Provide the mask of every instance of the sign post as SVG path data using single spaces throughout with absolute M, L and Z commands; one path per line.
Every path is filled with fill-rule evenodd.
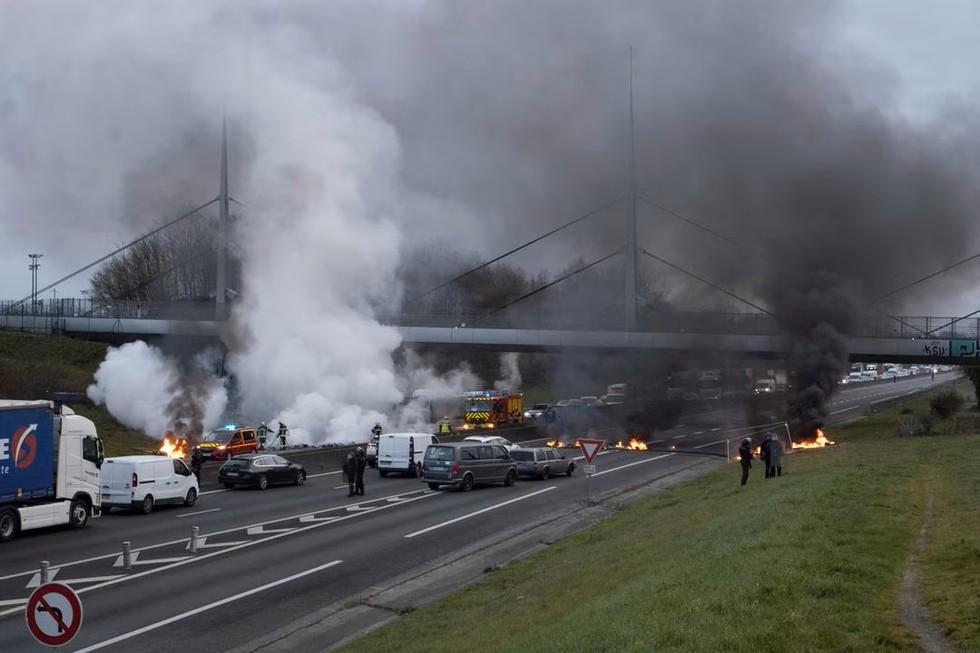
M 69 642 L 79 631 L 82 621 L 82 607 L 78 595 L 68 586 L 62 583 L 50 582 L 41 585 L 32 593 L 28 600 L 25 613 L 28 629 L 37 641 L 46 646 L 59 647 Z
M 588 480 L 587 483 L 587 502 L 591 504 L 591 479 L 596 470 L 596 466 L 593 464 L 593 461 L 605 444 L 604 440 L 590 439 L 579 439 L 578 442 L 586 463 L 583 468 Z

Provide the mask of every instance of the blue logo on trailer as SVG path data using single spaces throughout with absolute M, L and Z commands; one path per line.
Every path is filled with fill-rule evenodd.
M 0 498 L 7 500 L 27 500 L 50 496 L 53 492 L 53 421 L 50 408 L 17 407 L 0 411 Z

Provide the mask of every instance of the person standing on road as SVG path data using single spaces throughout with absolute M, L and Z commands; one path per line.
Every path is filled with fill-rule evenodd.
M 191 461 L 191 467 L 192 471 L 197 478 L 200 486 L 201 474 L 201 470 L 203 462 L 203 454 L 201 450 L 195 447 L 192 454 Z
M 365 495 L 364 480 L 364 474 L 367 463 L 366 454 L 362 447 L 357 447 L 355 451 L 356 466 L 355 475 L 355 486 L 354 493 L 363 496 Z
M 284 423 L 280 421 L 277 435 L 280 441 L 280 449 L 286 449 L 286 441 L 288 433 L 288 427 Z
M 382 426 L 377 422 L 371 430 L 371 434 L 376 438 L 380 437 L 383 431 Z
M 770 461 L 772 477 L 781 476 L 782 472 L 782 463 L 785 451 L 784 446 L 776 434 L 772 434 L 772 441 L 770 447 Z
M 452 428 L 451 423 L 448 416 L 444 416 L 440 421 L 438 425 L 438 435 L 452 435 Z
M 348 483 L 349 491 L 348 497 L 353 497 L 355 493 L 355 482 L 357 474 L 357 460 L 354 451 L 350 451 L 345 459 L 342 467 L 344 475 Z
M 744 438 L 742 441 L 738 451 L 739 452 L 741 468 L 742 468 L 741 485 L 744 486 L 747 482 L 752 459 L 753 459 L 752 448 L 751 446 L 752 442 L 750 438 Z
M 257 431 L 259 442 L 259 450 L 265 450 L 267 441 L 267 437 L 270 430 L 268 426 L 263 421 L 258 428 Z

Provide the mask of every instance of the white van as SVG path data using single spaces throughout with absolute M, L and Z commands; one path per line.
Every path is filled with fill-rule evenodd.
M 137 455 L 105 458 L 101 472 L 102 492 L 102 508 L 107 513 L 113 508 L 129 508 L 149 515 L 155 505 L 169 503 L 193 506 L 200 492 L 197 478 L 182 460 L 158 455 Z
M 421 477 L 423 457 L 427 446 L 431 444 L 439 444 L 438 438 L 432 434 L 420 433 L 393 433 L 381 435 L 377 447 L 377 464 L 380 474 L 383 478 L 391 471 L 406 473 L 414 477 Z

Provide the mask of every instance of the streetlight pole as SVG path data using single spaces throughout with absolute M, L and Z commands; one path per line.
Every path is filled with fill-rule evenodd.
M 37 281 L 39 264 L 38 259 L 44 256 L 42 254 L 38 254 L 27 254 L 32 261 L 32 263 L 28 266 L 32 274 L 32 286 L 31 290 L 32 306 L 32 314 L 36 314 L 37 310 Z

